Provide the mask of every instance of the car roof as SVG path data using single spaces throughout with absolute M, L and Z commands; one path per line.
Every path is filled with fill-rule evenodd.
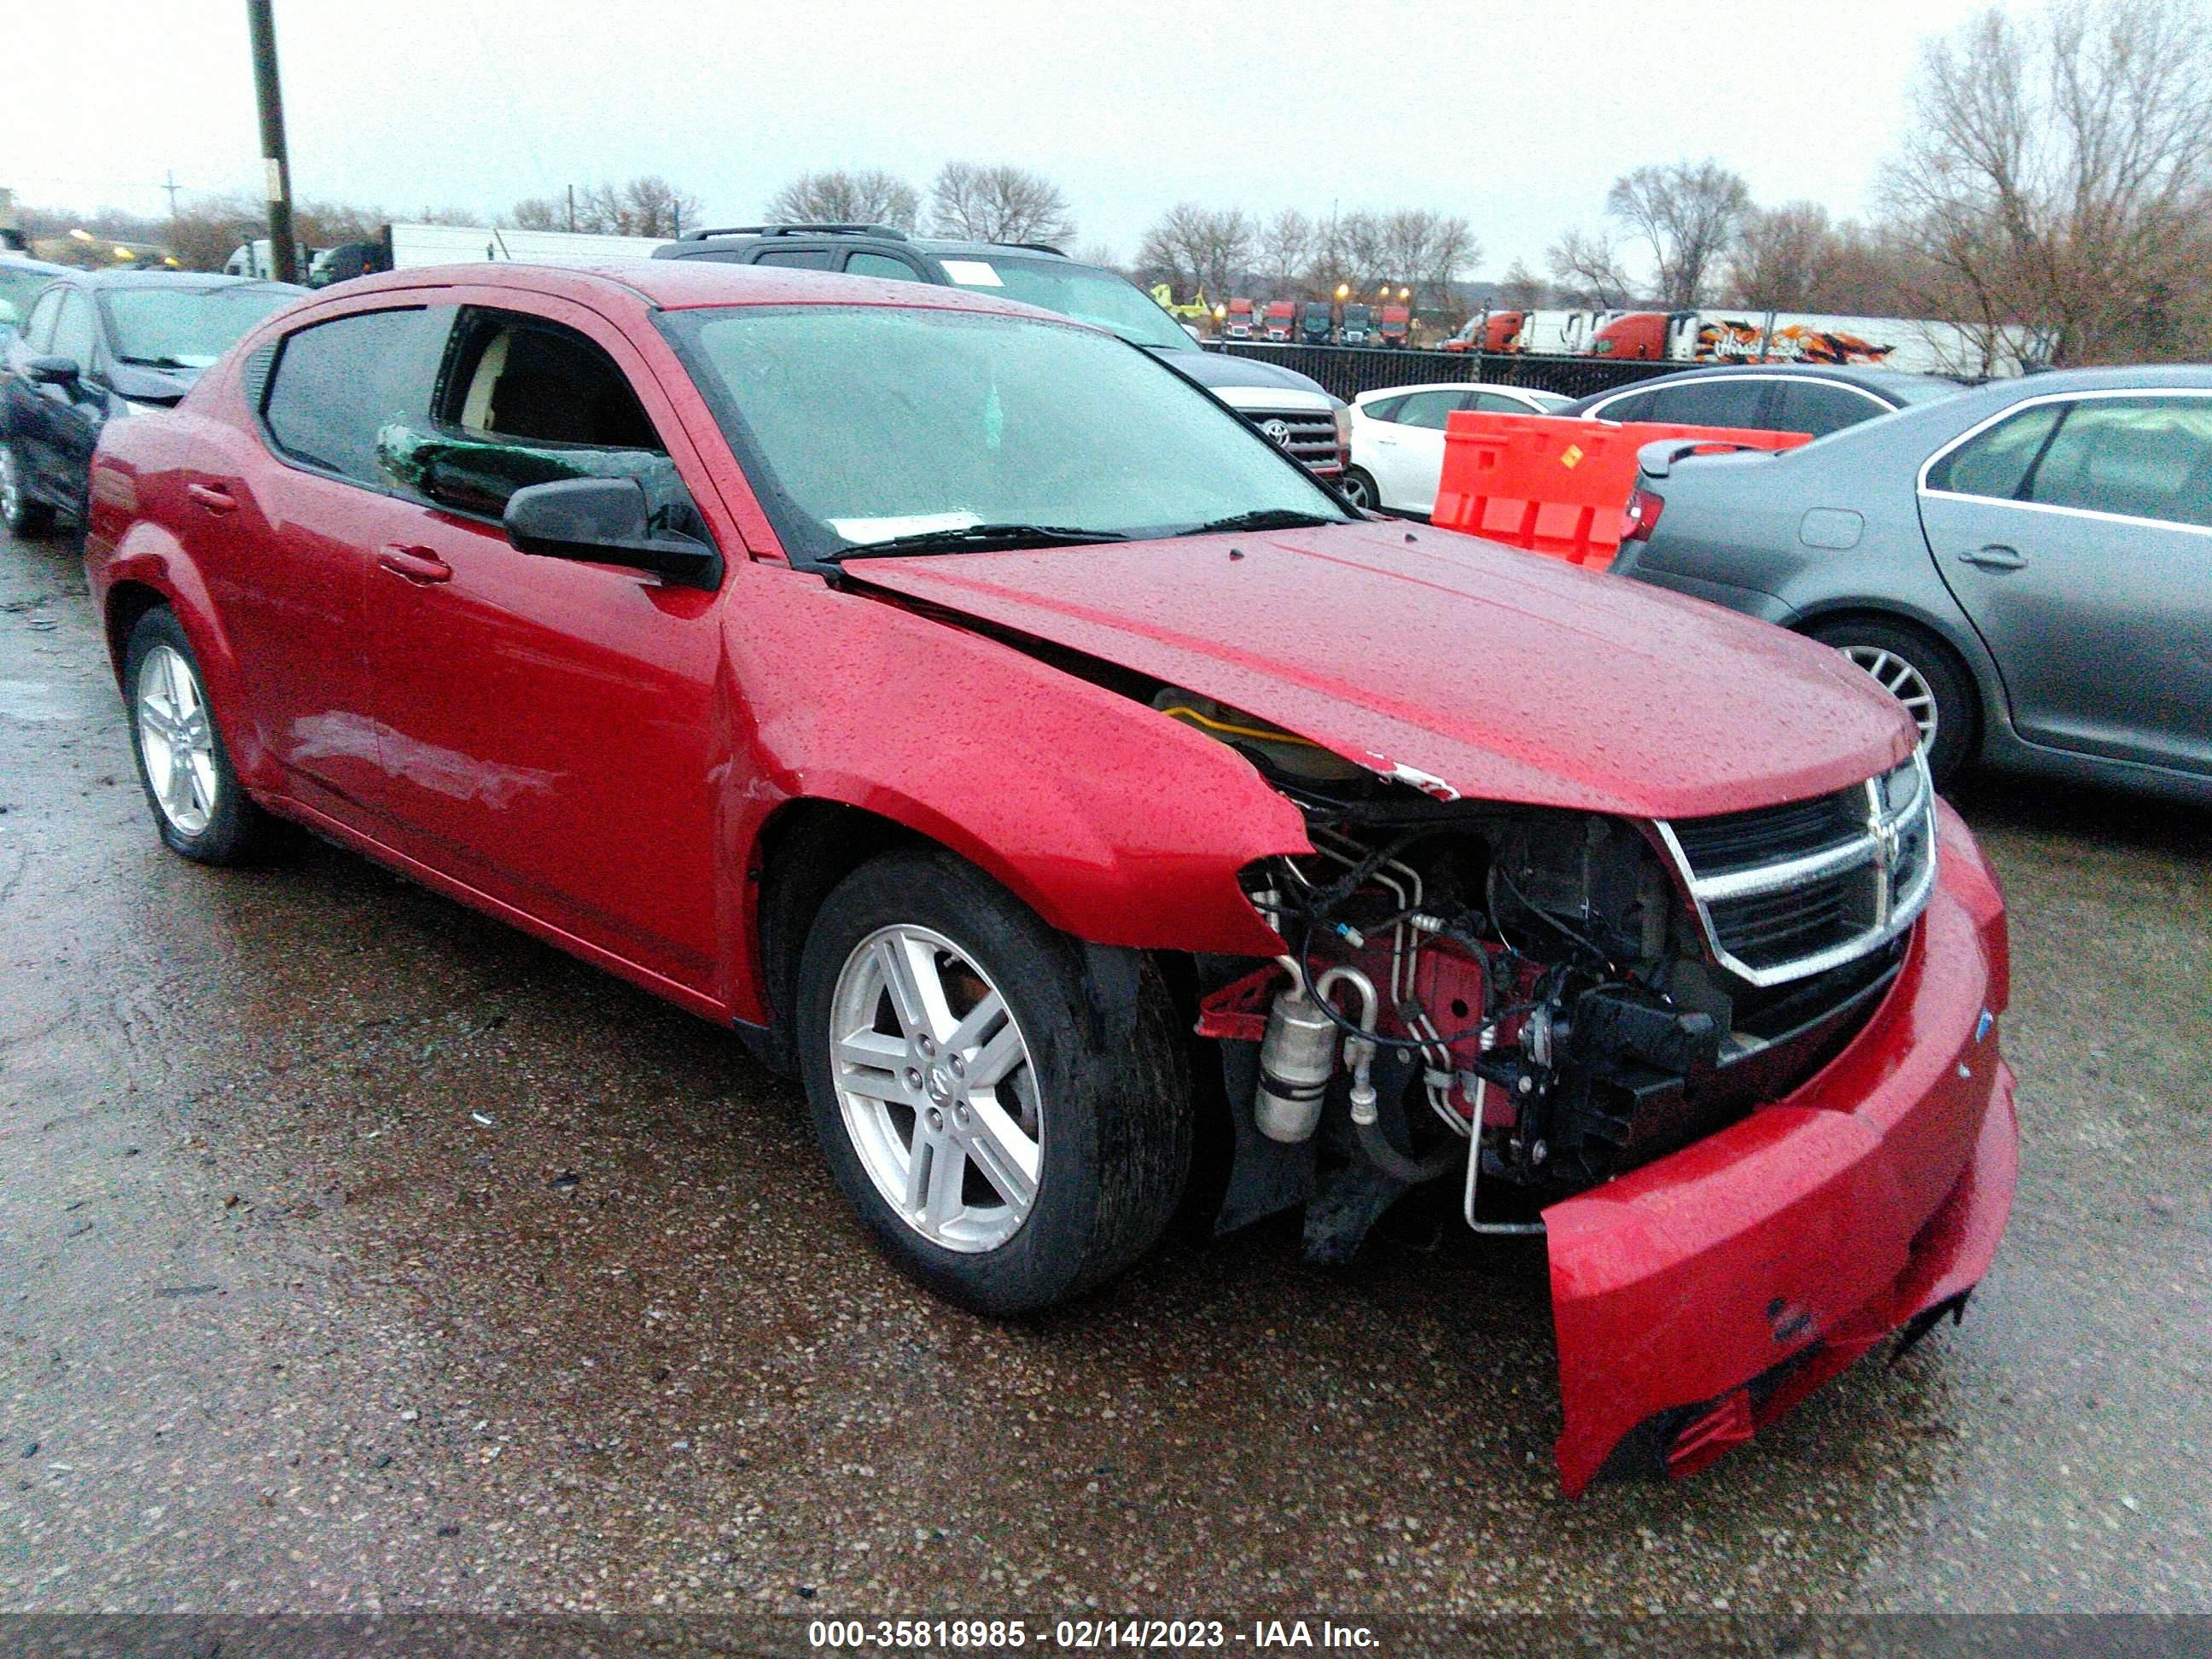
M 1578 414 L 1600 403 L 1626 393 L 1692 383 L 1755 377 L 1819 380 L 1856 386 L 1893 403 L 1910 403 L 1914 388 L 1939 388 L 1955 392 L 1959 383 L 1940 375 L 1923 374 L 1873 366 L 1792 362 L 1707 365 L 1654 374 L 1635 382 L 1609 387 L 1577 399 L 1564 413 Z
M 1352 401 L 1357 406 L 1364 406 L 1374 401 L 1418 392 L 1437 391 L 1487 391 L 1515 395 L 1559 396 L 1540 388 L 1497 383 L 1459 380 L 1446 382 L 1426 382 L 1374 388 L 1356 395 Z
M 812 228 L 794 225 L 720 232 L 708 232 L 666 245 L 656 257 L 677 260 L 707 257 L 724 250 L 760 244 L 788 246 L 823 245 L 915 250 L 933 257 L 1035 257 L 1078 264 L 1060 249 L 1044 243 L 1012 243 L 894 234 L 865 228 Z
M 0 250 L 0 268 L 25 270 L 54 277 L 82 274 L 79 269 L 39 259 L 30 256 Z
M 1091 326 L 1048 311 L 969 289 L 895 279 L 878 279 L 798 267 L 758 265 L 713 260 L 637 258 L 557 265 L 504 261 L 411 268 L 356 278 L 320 291 L 338 301 L 380 291 L 451 286 L 501 288 L 574 299 L 583 302 L 614 301 L 670 311 L 737 305 L 873 304 L 916 309 L 958 309 L 1043 319 L 1077 327 Z

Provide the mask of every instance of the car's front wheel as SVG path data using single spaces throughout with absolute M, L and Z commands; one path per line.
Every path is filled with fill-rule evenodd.
M 1946 787 L 1971 759 L 1974 745 L 1975 706 L 1970 684 L 1943 649 L 1916 629 L 1869 619 L 1844 621 L 1814 630 L 1814 637 L 1836 649 L 1898 699 L 1917 726 L 1931 775 L 1938 788 Z
M 1346 468 L 1337 482 L 1339 489 L 1352 505 L 1364 510 L 1375 511 L 1380 508 L 1379 493 L 1372 477 L 1359 467 Z
M 12 536 L 27 539 L 38 538 L 49 533 L 54 522 L 52 507 L 32 498 L 14 442 L 0 439 L 0 520 Z
M 235 772 L 212 711 L 198 659 L 173 611 L 157 606 L 138 618 L 126 647 L 124 682 L 138 773 L 162 839 L 173 851 L 198 862 L 218 865 L 244 862 L 266 850 L 278 826 L 247 796 Z
M 980 871 L 941 850 L 890 854 L 856 870 L 825 900 L 804 949 L 796 1009 L 804 1075 L 817 1135 L 839 1185 L 885 1252 L 928 1289 L 974 1310 L 1000 1316 L 1031 1313 L 1093 1286 L 1130 1263 L 1158 1238 L 1181 1196 L 1190 1155 L 1189 1098 L 1164 988 L 1150 963 L 1133 953 L 1105 952 L 1115 985 L 1098 982 L 1099 957 L 1054 931 Z

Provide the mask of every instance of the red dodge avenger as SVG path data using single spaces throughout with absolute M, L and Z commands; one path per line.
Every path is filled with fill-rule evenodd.
M 962 291 L 767 268 L 646 261 L 582 270 L 500 265 L 404 272 L 340 286 L 261 324 L 164 419 L 112 422 L 95 462 L 88 557 L 156 827 L 176 853 L 213 865 L 249 859 L 279 818 L 307 826 L 728 1026 L 805 1086 L 824 1158 L 886 1255 L 939 1295 L 993 1316 L 1024 1315 L 1098 1285 L 1146 1251 L 1186 1194 L 1195 1144 L 1220 1146 L 1218 1227 L 1304 1205 L 1309 1252 L 1340 1260 L 1406 1189 L 1437 1182 L 1475 1231 L 1540 1235 L 1547 1255 L 1563 1397 L 1562 1480 L 1700 1468 L 1893 1331 L 1909 1341 L 1963 1304 L 1990 1264 L 2012 1200 L 2018 1129 L 1996 1031 L 2008 974 L 2002 900 L 1966 829 L 1933 792 L 1906 713 L 1832 651 L 1694 601 L 1349 507 L 1205 390 L 1106 331 Z

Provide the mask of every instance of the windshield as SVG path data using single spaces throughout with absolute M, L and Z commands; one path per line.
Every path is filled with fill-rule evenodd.
M 167 368 L 203 369 L 213 364 L 249 327 L 298 296 L 288 289 L 240 284 L 211 288 L 131 288 L 111 290 L 101 296 L 112 331 L 114 356 L 124 362 Z
M 53 278 L 50 272 L 0 264 L 0 327 L 18 327 L 28 316 L 34 296 Z
M 1110 272 L 1058 259 L 1007 257 L 995 253 L 986 258 L 942 258 L 939 262 L 954 285 L 1018 301 L 1109 330 L 1135 344 L 1152 348 L 1193 349 L 1189 336 L 1152 299 L 1125 279 Z
M 797 557 L 819 559 L 891 539 L 983 526 L 1053 526 L 1032 544 L 1175 534 L 1256 512 L 1344 522 L 1344 509 L 1298 466 L 1218 402 L 1149 356 L 1107 334 L 1033 319 L 921 307 L 720 307 L 668 313 L 661 319 Z

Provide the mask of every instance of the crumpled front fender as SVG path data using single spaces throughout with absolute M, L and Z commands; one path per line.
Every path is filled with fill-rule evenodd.
M 1881 1007 L 1840 1056 L 1793 1093 L 1704 1140 L 1545 1212 L 1565 1423 L 1557 1453 L 1564 1487 L 1571 1497 L 1602 1474 L 1692 1472 L 1742 1440 L 1898 1327 L 1931 1310 L 1957 1304 L 1988 1268 L 2009 1212 L 2018 1161 L 2011 1076 L 1997 1053 L 1996 1014 L 2004 994 L 2002 911 L 1970 837 L 1952 817 L 1942 826 L 1946 872 Z

